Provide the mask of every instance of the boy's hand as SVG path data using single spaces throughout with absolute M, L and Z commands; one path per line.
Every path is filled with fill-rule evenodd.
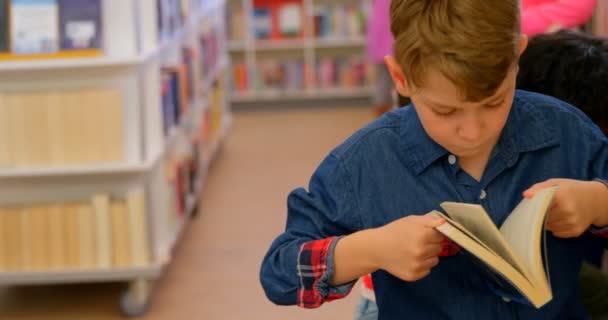
M 415 281 L 423 278 L 429 274 L 432 268 L 439 263 L 439 255 L 442 251 L 442 243 L 444 236 L 435 229 L 446 221 L 429 214 L 422 216 L 409 216 L 395 221 L 378 229 L 377 228 L 379 245 L 377 255 L 380 268 L 405 281 Z
M 602 183 L 595 181 L 584 181 L 565 179 L 551 179 L 534 185 L 523 193 L 524 198 L 532 198 L 535 193 L 545 188 L 557 185 L 557 189 L 554 198 L 553 202 L 549 210 L 547 221 L 547 229 L 553 232 L 555 236 L 563 238 L 577 237 L 584 233 L 591 225 L 603 226 L 608 218 L 608 191 Z

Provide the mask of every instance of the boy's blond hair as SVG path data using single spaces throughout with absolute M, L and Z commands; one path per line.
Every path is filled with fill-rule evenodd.
M 465 99 L 469 101 L 478 101 L 493 95 L 505 78 L 510 68 L 514 66 L 518 57 L 520 34 L 520 13 L 519 0 L 392 0 L 390 8 L 391 30 L 395 39 L 394 46 L 394 55 L 409 83 L 415 89 L 424 86 L 425 72 L 430 67 L 434 68 L 460 88 Z

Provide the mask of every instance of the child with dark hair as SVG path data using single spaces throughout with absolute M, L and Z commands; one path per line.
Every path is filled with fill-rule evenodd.
M 596 37 L 583 33 L 565 30 L 556 33 L 540 35 L 531 39 L 525 52 L 521 55 L 519 64 L 520 68 L 517 79 L 517 89 L 533 91 L 555 97 L 567 102 L 579 108 L 600 127 L 604 134 L 608 134 L 608 39 Z M 597 267 L 601 262 L 601 256 L 596 248 L 588 248 L 590 255 L 587 260 L 592 264 L 584 264 L 579 278 L 582 302 L 584 306 L 590 313 L 593 319 L 608 318 L 608 277 L 601 272 Z
M 587 114 L 604 132 L 608 134 L 608 39 L 596 37 L 578 32 L 564 30 L 556 33 L 539 35 L 531 39 L 528 47 L 520 59 L 520 69 L 517 80 L 517 87 L 521 89 L 546 94 L 560 99 L 577 107 Z

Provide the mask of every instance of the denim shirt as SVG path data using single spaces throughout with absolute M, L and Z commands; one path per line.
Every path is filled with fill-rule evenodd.
M 497 226 L 501 226 L 507 216 L 522 199 L 522 192 L 534 184 L 552 178 L 587 180 L 608 176 L 608 142 L 599 129 L 576 108 L 553 98 L 523 91 L 517 91 L 510 113 L 500 138 L 479 182 L 461 169 L 457 158 L 432 140 L 424 130 L 414 108 L 410 106 L 389 113 L 361 129 L 330 153 L 321 163 L 312 177 L 307 191 L 300 187 L 288 196 L 288 213 L 286 229 L 272 244 L 261 266 L 260 278 L 268 298 L 277 304 L 316 307 L 327 301 L 345 296 L 352 287 L 352 283 L 339 287 L 330 287 L 329 282 L 333 274 L 333 248 L 340 237 L 362 230 L 381 226 L 409 215 L 421 215 L 437 209 L 442 201 L 453 201 L 481 204 Z M 380 320 L 399 319 L 586 319 L 585 313 L 578 302 L 578 273 L 586 253 L 592 248 L 597 248 L 602 238 L 588 232 L 578 238 L 560 239 L 547 232 L 547 251 L 553 299 L 540 309 L 502 297 L 489 287 L 487 277 L 469 254 L 459 254 L 443 258 L 427 277 L 415 282 L 403 281 L 380 269 L 372 275 L 375 288 Z M 606 228 L 595 232 L 606 236 Z

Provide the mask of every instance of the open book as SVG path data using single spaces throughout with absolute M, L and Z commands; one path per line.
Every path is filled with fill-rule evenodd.
M 552 295 L 548 270 L 545 265 L 545 224 L 546 214 L 552 201 L 556 186 L 539 191 L 532 199 L 523 199 L 511 213 L 499 230 L 481 206 L 472 204 L 445 202 L 441 204 L 448 217 L 437 211 L 432 212 L 437 216 L 444 218 L 448 221 L 436 229 L 483 262 L 494 274 L 501 276 L 493 278 L 506 280 L 510 286 L 537 308 L 541 307 L 552 299 Z

